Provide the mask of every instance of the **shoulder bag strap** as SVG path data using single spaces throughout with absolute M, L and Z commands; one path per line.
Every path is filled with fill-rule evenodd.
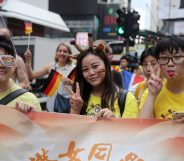
M 23 94 L 27 92 L 25 89 L 19 89 L 15 91 L 2 98 L 0 101 L 0 104 L 5 105 L 6 105 L 13 100 Z
M 126 90 L 122 89 L 119 94 L 118 100 L 118 104 L 120 109 L 120 115 L 122 116 L 123 115 L 125 106 L 126 98 L 128 91 Z

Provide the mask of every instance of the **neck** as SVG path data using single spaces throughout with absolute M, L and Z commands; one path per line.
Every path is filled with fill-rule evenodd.
M 167 85 L 168 90 L 172 92 L 172 93 L 181 94 L 179 93 L 184 93 L 184 80 L 167 80 L 166 87 Z
M 2 92 L 6 91 L 11 88 L 12 82 L 10 79 L 9 80 L 2 83 L 1 81 L 0 86 L 0 92 Z
M 104 85 L 99 85 L 101 86 L 93 87 L 92 92 L 93 95 L 101 97 L 104 90 Z
M 60 62 L 58 60 L 58 62 L 59 67 L 63 67 L 68 63 L 64 62 Z

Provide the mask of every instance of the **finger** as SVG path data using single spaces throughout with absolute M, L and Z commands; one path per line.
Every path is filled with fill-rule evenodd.
M 102 116 L 98 113 L 95 114 L 95 119 L 96 121 L 101 120 Z
M 155 75 L 153 68 L 151 65 L 150 61 L 148 64 L 151 74 L 152 76 L 152 74 Z
M 78 81 L 76 84 L 76 93 L 80 94 L 80 89 Z
M 67 93 L 71 96 L 75 94 L 71 88 L 67 85 L 65 85 L 65 86 Z
M 19 107 L 19 102 L 16 102 L 16 109 L 20 108 Z
M 107 117 L 108 119 L 112 117 L 116 117 L 115 116 L 113 112 L 109 112 L 111 113 L 108 113 Z
M 184 118 L 179 119 L 173 120 L 175 122 L 180 123 L 184 123 Z
M 97 120 L 101 119 L 101 118 L 104 112 L 103 109 L 101 110 L 95 114 L 96 121 Z
M 104 110 L 102 117 L 107 117 L 109 115 L 110 111 Z
M 77 59 L 77 56 L 79 55 L 69 55 L 69 57 L 73 59 Z
M 161 70 L 159 65 L 156 75 L 156 78 L 160 78 L 161 76 Z

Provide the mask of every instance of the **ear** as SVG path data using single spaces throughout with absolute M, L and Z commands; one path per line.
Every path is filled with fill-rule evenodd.
M 101 52 L 104 51 L 105 47 L 103 44 L 99 44 L 97 47 L 97 50 Z

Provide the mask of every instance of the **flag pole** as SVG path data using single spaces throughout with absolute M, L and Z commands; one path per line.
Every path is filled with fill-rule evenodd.
M 28 47 L 27 47 L 29 50 L 30 42 L 30 34 L 29 32 L 28 39 Z

